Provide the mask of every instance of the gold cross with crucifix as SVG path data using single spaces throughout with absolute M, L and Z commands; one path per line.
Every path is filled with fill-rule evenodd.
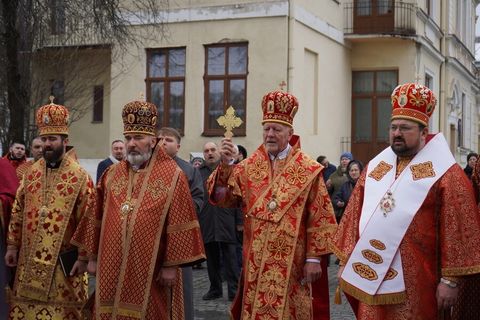
M 239 127 L 243 122 L 240 118 L 235 115 L 235 109 L 231 105 L 226 111 L 224 115 L 217 118 L 217 123 L 221 126 L 226 130 L 224 134 L 225 138 L 232 138 L 233 134 L 232 130 L 235 128 Z
M 284 87 L 288 86 L 287 85 L 287 84 L 283 79 L 281 83 L 279 83 L 280 90 L 283 91 L 284 91 Z

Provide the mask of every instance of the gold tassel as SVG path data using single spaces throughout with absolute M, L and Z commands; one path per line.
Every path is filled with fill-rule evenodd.
M 340 305 L 342 304 L 341 294 L 341 290 L 339 285 L 338 285 L 335 292 L 334 302 L 335 304 Z

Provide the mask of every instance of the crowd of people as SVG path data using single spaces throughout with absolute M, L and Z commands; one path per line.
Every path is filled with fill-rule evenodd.
M 293 120 L 300 106 L 296 96 L 283 91 L 270 91 L 261 100 L 263 142 L 251 153 L 228 137 L 203 144 L 203 156 L 186 161 L 178 157 L 182 136 L 175 128 L 157 126 L 157 107 L 149 102 L 137 100 L 126 103 L 122 110 L 124 139 L 111 142 L 111 155 L 98 164 L 96 184 L 79 163 L 74 149 L 69 148 L 68 108 L 52 103 L 39 108 L 36 114 L 38 137 L 31 142 L 31 160 L 27 161 L 25 144 L 20 141 L 12 142 L 8 153 L 0 160 L 0 255 L 0 284 L 6 291 L 0 290 L 0 314 L 11 319 L 194 319 L 193 283 L 192 268 L 202 268 L 205 259 L 210 286 L 202 299 L 215 300 L 224 296 L 222 281 L 227 283 L 226 297 L 232 302 L 230 316 L 234 319 L 329 319 L 329 296 L 326 265 L 333 251 L 339 265 L 337 294 L 343 291 L 358 319 L 434 319 L 445 316 L 455 319 L 473 319 L 479 315 L 477 292 L 480 287 L 480 220 L 477 203 L 480 190 L 480 164 L 476 153 L 469 154 L 463 171 L 455 161 L 442 134 L 429 134 L 428 121 L 436 106 L 436 97 L 426 86 L 407 82 L 392 91 L 392 114 L 389 130 L 390 146 L 365 165 L 348 152 L 341 153 L 338 168 L 324 156 L 313 159 L 300 148 L 300 137 L 294 133 Z

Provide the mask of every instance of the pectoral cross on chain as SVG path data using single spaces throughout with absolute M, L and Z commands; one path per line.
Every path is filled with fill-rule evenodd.
M 224 134 L 225 138 L 232 138 L 233 134 L 232 130 L 235 128 L 239 127 L 243 122 L 240 118 L 235 115 L 235 110 L 231 105 L 226 111 L 224 115 L 217 118 L 217 123 L 221 126 L 226 130 Z

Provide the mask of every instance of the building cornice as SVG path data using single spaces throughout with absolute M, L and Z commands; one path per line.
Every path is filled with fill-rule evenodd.
M 171 9 L 159 11 L 156 16 L 161 18 L 153 17 L 147 14 L 135 13 L 124 14 L 123 19 L 130 25 L 135 26 L 159 23 L 173 23 L 215 21 L 255 18 L 286 17 L 290 16 L 289 7 L 289 1 L 276 1 L 274 2 L 261 2 L 245 4 L 241 4 L 187 8 Z M 319 17 L 314 15 L 304 8 L 300 6 L 296 5 L 293 11 L 293 17 L 297 21 L 317 32 L 342 45 L 345 45 L 344 36 L 343 31 L 338 29 Z

